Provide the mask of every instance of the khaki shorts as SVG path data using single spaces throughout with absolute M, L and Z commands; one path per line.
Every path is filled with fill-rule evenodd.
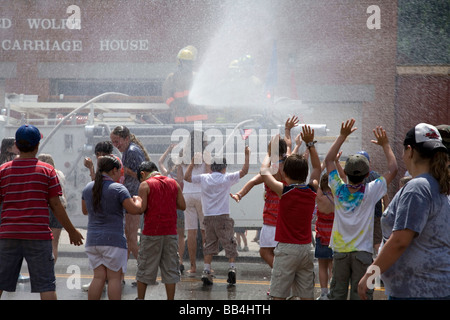
M 286 298 L 292 295 L 301 298 L 314 298 L 314 266 L 313 253 L 311 249 L 311 244 L 303 244 L 305 245 L 296 244 L 278 243 L 278 244 L 274 251 L 275 258 L 274 258 L 271 281 L 270 288 L 270 295 L 279 298 Z
M 237 244 L 236 240 L 234 236 L 234 220 L 227 214 L 223 215 L 213 216 L 205 216 L 204 220 L 205 232 L 205 247 L 203 251 L 205 255 L 217 255 L 219 252 L 219 241 L 225 251 L 225 256 L 228 258 L 234 258 L 238 256 L 237 248 Z
M 186 204 L 186 208 L 184 212 L 185 226 L 185 230 L 196 230 L 200 227 L 201 230 L 204 230 L 203 224 L 204 216 L 202 208 L 201 199 L 201 193 L 188 193 L 184 195 Z
M 159 266 L 161 273 L 162 283 L 170 284 L 180 282 L 180 275 L 178 265 L 179 261 L 178 248 L 178 239 L 176 235 L 156 236 L 150 236 L 142 235 L 139 250 L 138 261 L 138 267 L 136 275 L 137 280 L 143 283 L 150 284 L 154 284 L 156 281 Z

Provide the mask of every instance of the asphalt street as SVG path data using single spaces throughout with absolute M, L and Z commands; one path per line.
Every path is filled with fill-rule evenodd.
M 181 282 L 177 284 L 175 299 L 180 300 L 269 300 L 267 293 L 270 285 L 271 269 L 259 256 L 259 244 L 253 241 L 256 234 L 256 230 L 247 230 L 247 236 L 249 251 L 241 252 L 236 264 L 237 272 L 237 283 L 233 286 L 228 286 L 227 277 L 228 263 L 222 252 L 213 258 L 212 266 L 215 276 L 213 286 L 204 287 L 201 278 L 201 272 L 204 266 L 200 258 L 197 262 L 197 273 L 193 274 L 182 273 Z M 60 241 L 58 258 L 55 267 L 57 294 L 58 300 L 87 300 L 87 293 L 81 287 L 87 284 L 92 280 L 92 270 L 89 269 L 87 256 L 84 251 L 84 246 L 77 247 L 70 245 L 67 233 L 63 230 Z M 122 300 L 134 300 L 137 295 L 137 290 L 133 283 L 137 267 L 135 258 L 131 258 L 128 263 L 122 295 Z M 4 292 L 0 300 L 40 300 L 39 294 L 31 292 L 29 281 L 17 285 L 16 292 Z M 166 300 L 165 288 L 158 277 L 157 284 L 148 287 L 145 300 Z M 384 288 L 376 286 L 374 300 L 385 300 Z M 320 295 L 320 287 L 318 282 L 317 261 L 315 261 L 316 274 L 315 287 L 315 299 Z M 22 274 L 28 276 L 28 271 L 25 260 L 22 267 Z M 101 298 L 108 300 L 106 291 Z M 185 261 L 185 269 L 189 268 L 188 261 Z M 78 229 L 85 235 L 86 229 Z

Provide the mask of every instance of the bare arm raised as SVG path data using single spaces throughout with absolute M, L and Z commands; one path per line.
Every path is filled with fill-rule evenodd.
M 302 127 L 301 137 L 307 146 L 311 160 L 312 170 L 310 175 L 310 179 L 309 184 L 313 186 L 317 190 L 319 185 L 319 181 L 321 172 L 321 165 L 319 157 L 317 151 L 315 147 L 314 136 L 314 129 L 306 125 Z
M 383 176 L 386 180 L 388 186 L 392 182 L 396 175 L 398 171 L 397 161 L 391 148 L 389 142 L 386 132 L 382 127 L 377 126 L 373 131 L 375 136 L 376 140 L 371 140 L 372 143 L 382 146 L 387 161 L 388 171 L 383 174 Z
M 340 149 L 342 145 L 350 134 L 357 130 L 357 128 L 353 127 L 355 123 L 355 119 L 348 119 L 344 124 L 344 121 L 341 125 L 340 135 L 338 136 L 333 144 L 329 150 L 325 158 L 325 163 L 327 170 L 329 173 L 336 170 L 335 160 Z

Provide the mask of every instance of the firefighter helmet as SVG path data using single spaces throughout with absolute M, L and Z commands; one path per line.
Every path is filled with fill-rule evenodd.
M 229 65 L 229 69 L 239 69 L 239 60 L 235 59 L 236 60 L 232 60 Z
M 197 57 L 197 50 L 194 46 L 190 45 L 185 47 L 180 50 L 177 56 L 177 61 L 182 60 L 195 61 Z

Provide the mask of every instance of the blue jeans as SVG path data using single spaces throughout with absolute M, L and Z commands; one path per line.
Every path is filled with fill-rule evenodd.
M 17 282 L 24 257 L 27 262 L 28 268 L 30 274 L 31 292 L 44 292 L 55 291 L 56 287 L 56 280 L 54 270 L 54 259 L 52 251 L 52 240 L 33 240 L 11 239 L 0 239 L 0 290 L 11 292 L 15 291 Z

